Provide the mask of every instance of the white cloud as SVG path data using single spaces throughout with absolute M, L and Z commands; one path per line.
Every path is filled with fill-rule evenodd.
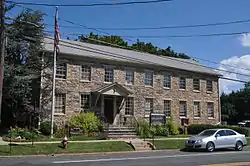
M 223 76 L 224 77 L 232 79 L 244 80 L 245 81 L 250 81 L 250 76 L 246 76 L 238 74 L 236 74 L 236 73 L 240 73 L 248 75 L 250 75 L 250 55 L 246 55 L 239 57 L 235 56 L 225 60 L 221 61 L 219 66 L 218 69 L 223 70 L 234 72 L 236 72 L 235 73 L 231 73 L 227 72 L 219 71 Z M 238 82 L 232 81 L 230 80 L 220 79 L 220 92 L 229 93 L 233 90 L 237 90 L 243 86 L 245 84 Z M 250 40 L 249 41 L 249 47 L 250 45 Z M 250 35 L 249 38 L 250 39 Z
M 249 47 L 250 45 L 250 33 L 246 33 L 248 34 L 244 34 L 238 39 L 240 40 L 242 45 L 246 47 Z

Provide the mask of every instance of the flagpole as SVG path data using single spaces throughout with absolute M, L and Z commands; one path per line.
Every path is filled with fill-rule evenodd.
M 51 113 L 51 138 L 53 138 L 54 130 L 53 132 L 54 124 L 54 120 L 55 104 L 55 84 L 56 72 L 56 68 L 57 52 L 57 44 L 58 44 L 57 40 L 56 36 L 57 38 L 57 27 L 58 11 L 58 7 L 56 7 L 55 22 L 55 26 L 54 43 L 54 54 L 53 71 L 53 75 L 52 92 L 52 96 Z

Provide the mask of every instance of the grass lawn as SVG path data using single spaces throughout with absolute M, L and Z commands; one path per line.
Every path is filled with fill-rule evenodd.
M 68 138 L 69 141 L 77 141 L 92 140 L 101 140 L 105 139 L 100 135 L 101 136 L 89 136 L 89 137 L 85 135 L 81 135 L 79 136 L 73 136 Z M 60 141 L 63 139 L 61 138 L 51 138 L 50 136 L 46 136 L 40 135 L 38 138 L 34 139 L 34 142 L 39 142 Z M 16 141 L 11 141 L 14 142 L 30 142 L 33 140 L 14 140 Z M 7 139 L 3 137 L 4 141 L 5 141 L 9 142 L 8 141 Z
M 67 149 L 63 149 L 58 145 L 60 144 L 34 144 L 33 148 L 32 145 L 15 145 L 11 146 L 12 151 L 11 154 L 10 153 L 10 146 L 6 145 L 4 145 L 0 146 L 0 155 L 28 155 L 46 154 L 50 154 L 71 153 L 81 153 L 102 152 L 108 152 L 129 151 L 133 151 L 132 147 L 126 143 L 124 142 L 116 141 L 118 142 L 106 142 L 86 143 L 69 143 Z
M 180 149 L 184 148 L 184 144 L 185 146 L 184 141 L 186 140 L 155 140 L 154 139 L 154 144 L 157 150 L 172 149 Z M 250 146 L 250 138 L 247 138 L 248 146 Z M 153 141 L 151 141 L 152 142 L 153 144 Z

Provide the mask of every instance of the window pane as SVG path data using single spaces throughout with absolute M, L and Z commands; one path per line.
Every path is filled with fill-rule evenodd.
M 90 106 L 90 95 L 86 94 L 81 94 L 81 111 L 89 110 Z
M 145 81 L 144 79 L 145 85 L 149 85 L 152 86 L 153 84 L 153 72 L 149 71 L 146 71 L 145 74 Z
M 125 108 L 125 115 L 134 115 L 134 99 L 132 98 L 127 98 Z
M 64 63 L 58 63 L 56 66 L 56 78 L 61 78 L 66 79 L 66 64 Z
M 105 80 L 103 81 L 108 82 L 113 82 L 114 74 L 114 72 L 112 68 L 105 68 Z
M 90 81 L 91 79 L 91 67 L 89 66 L 82 66 L 81 76 L 81 80 L 85 80 Z
M 153 99 L 146 99 L 145 102 L 145 112 L 149 113 L 153 111 Z
M 164 114 L 168 117 L 172 116 L 171 115 L 171 101 L 169 100 L 164 100 Z
M 134 72 L 131 70 L 126 70 L 126 79 L 125 77 L 126 81 L 126 84 L 133 84 L 134 82 Z
M 179 88 L 182 89 L 186 89 L 186 79 L 184 77 L 180 77 L 180 78 L 179 82 L 180 80 L 179 84 Z
M 200 102 L 194 102 L 194 117 L 200 117 L 200 113 L 201 115 L 200 110 Z
M 187 108 L 186 101 L 180 101 L 180 106 L 179 110 L 180 108 L 179 112 L 179 116 L 182 117 L 186 117 L 187 115 Z
M 163 83 L 164 87 L 169 88 L 171 88 L 171 76 L 166 73 L 164 73 L 164 82 Z
M 207 80 L 206 87 L 207 87 L 207 91 L 213 91 L 213 87 L 212 82 L 211 80 Z
M 214 104 L 212 103 L 207 103 L 208 113 L 208 117 L 210 118 L 214 118 Z
M 55 113 L 63 113 L 64 115 L 65 111 L 65 104 L 66 94 L 56 94 L 55 97 Z
M 200 80 L 198 79 L 193 79 L 193 89 L 199 91 L 200 89 Z

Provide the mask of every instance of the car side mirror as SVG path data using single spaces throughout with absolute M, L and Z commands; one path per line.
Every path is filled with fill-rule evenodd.
M 215 135 L 216 138 L 221 136 L 218 134 Z

